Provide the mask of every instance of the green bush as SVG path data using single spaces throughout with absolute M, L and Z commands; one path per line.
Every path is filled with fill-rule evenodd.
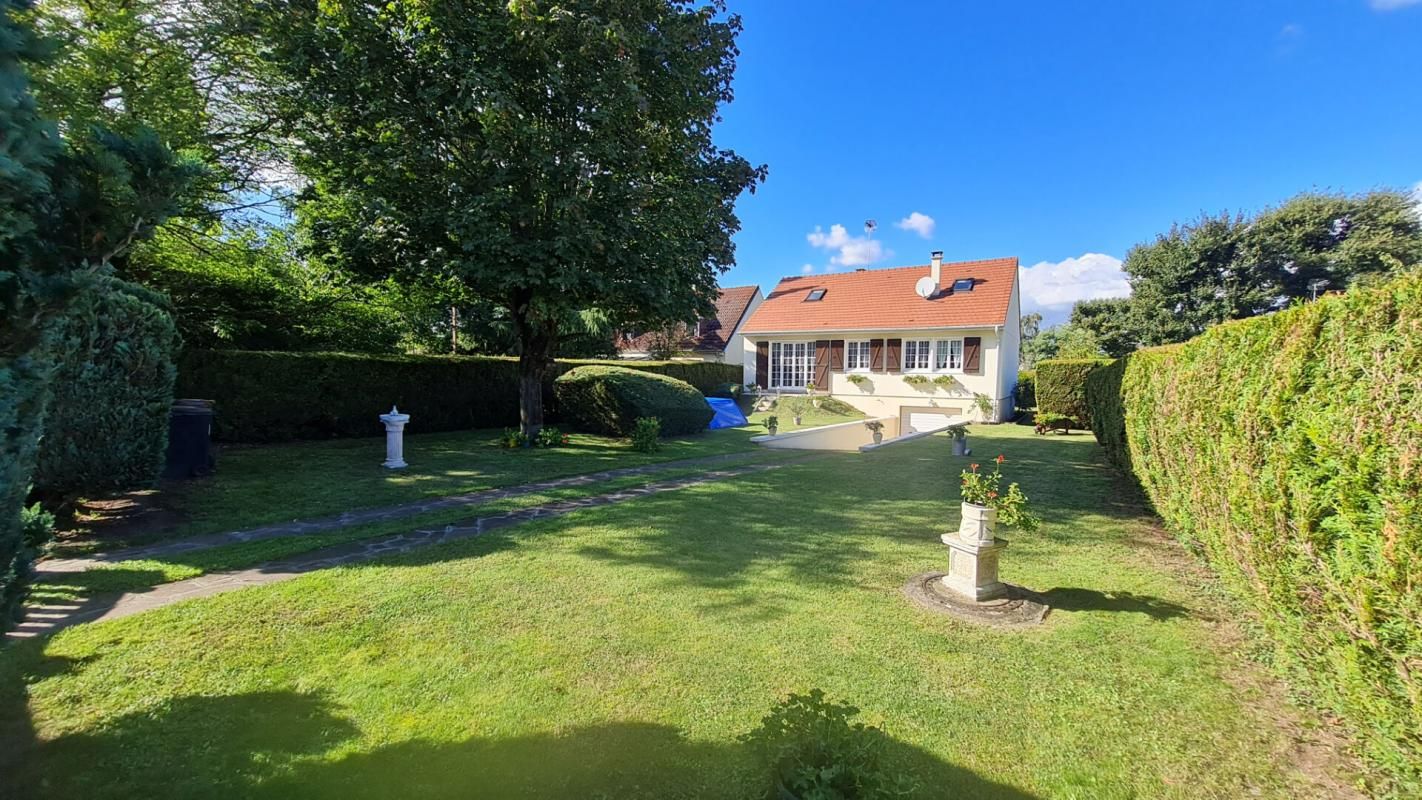
M 633 449 L 642 452 L 656 452 L 660 447 L 661 425 L 659 419 L 655 417 L 647 418 L 643 417 L 635 420 L 630 437 Z
M 179 359 L 177 395 L 215 400 L 214 437 L 230 442 L 267 442 L 383 434 L 377 416 L 394 404 L 412 415 L 410 432 L 427 432 L 510 426 L 518 423 L 518 369 L 516 359 L 499 357 L 377 356 L 331 353 L 294 353 L 188 350 Z M 668 375 L 699 387 L 712 388 L 742 374 L 740 366 L 699 362 L 618 362 L 620 368 Z M 552 377 L 573 367 L 608 363 L 558 360 L 550 371 L 550 386 L 545 388 L 545 414 L 550 423 L 562 417 L 556 395 L 551 390 Z
M 29 543 L 30 522 L 25 510 L 37 447 L 50 391 L 51 362 L 43 356 L 51 349 L 41 340 L 25 355 L 13 356 L 0 351 L 0 630 L 6 629 L 17 616 L 24 597 L 35 549 Z
M 1110 359 L 1054 359 L 1037 362 L 1034 381 L 1036 408 L 1041 412 L 1058 414 L 1071 418 L 1084 428 L 1090 425 L 1085 393 L 1085 381 L 1091 372 L 1110 362 Z
M 1361 289 L 1263 317 L 1220 325 L 1181 345 L 1138 352 L 1090 376 L 1088 394 L 1097 436 L 1115 461 L 1130 468 L 1169 527 L 1218 571 L 1227 585 L 1258 612 L 1279 666 L 1312 700 L 1347 722 L 1377 773 L 1380 793 L 1422 797 L 1422 528 L 1422 275 L 1414 274 L 1373 289 Z
M 755 752 L 769 774 L 764 797 L 773 800 L 784 798 L 855 798 L 865 800 L 899 798 L 914 795 L 920 786 L 919 780 L 887 763 L 889 739 L 882 729 L 851 721 L 860 711 L 855 707 L 828 701 L 821 690 L 815 689 L 804 695 L 792 694 L 764 717 L 758 729 L 739 738 Z
M 616 366 L 581 366 L 559 376 L 555 382 L 555 397 L 568 417 L 588 431 L 618 436 L 630 436 L 639 417 L 655 417 L 659 419 L 663 436 L 695 433 L 705 430 L 714 413 L 702 394 L 686 382 L 663 375 Z
M 1019 409 L 1029 410 L 1036 408 L 1037 404 L 1035 383 L 1036 375 L 1035 370 L 1025 370 L 1018 373 L 1018 379 L 1014 394 L 1015 405 Z
M 718 385 L 709 391 L 703 393 L 708 397 L 715 397 L 732 399 L 739 401 L 746 392 L 745 387 L 739 383 L 725 382 Z
M 65 497 L 152 484 L 161 470 L 167 441 L 168 415 L 173 395 L 175 372 L 173 361 L 179 344 L 174 321 L 163 297 L 140 286 L 108 278 L 89 286 L 71 305 L 60 327 L 53 391 L 44 434 L 39 444 L 33 487 L 40 495 Z

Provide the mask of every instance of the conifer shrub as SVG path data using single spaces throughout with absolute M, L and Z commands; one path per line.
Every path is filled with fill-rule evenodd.
M 42 495 L 63 497 L 146 486 L 156 480 L 163 463 L 175 376 L 174 358 L 180 342 L 165 297 L 139 286 L 110 278 L 97 281 L 72 302 L 61 324 L 55 352 L 58 360 L 44 432 L 38 449 L 33 488 Z
M 1111 363 L 1111 359 L 1053 359 L 1037 362 L 1034 382 L 1036 406 L 1039 412 L 1058 414 L 1075 420 L 1082 428 L 1090 425 L 1085 392 L 1086 379 L 1094 370 Z
M 1422 797 L 1422 474 L 1422 274 L 1413 273 L 1376 288 L 1360 289 L 1266 316 L 1222 324 L 1183 344 L 1137 352 L 1089 375 L 1086 388 L 1094 432 L 1113 461 L 1130 470 L 1174 534 L 1209 562 L 1232 591 L 1258 613 L 1279 669 L 1312 700 L 1346 722 L 1376 773 L 1379 794 Z

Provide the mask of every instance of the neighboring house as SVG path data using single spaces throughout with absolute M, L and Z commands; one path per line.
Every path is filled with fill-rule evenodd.
M 936 251 L 930 265 L 783 278 L 743 326 L 745 369 L 757 386 L 771 391 L 804 392 L 808 382 L 872 416 L 899 415 L 906 431 L 938 428 L 954 415 L 982 419 L 973 399 L 983 394 L 994 403 L 990 417 L 1001 422 L 1013 416 L 1013 393 L 1017 379 L 1020 331 L 1017 258 L 945 263 Z M 919 281 L 930 276 L 933 292 L 926 299 L 915 290 Z M 924 382 L 905 381 L 908 376 L 923 376 Z
M 676 358 L 706 361 L 738 363 L 742 361 L 744 346 L 741 328 L 764 299 L 759 286 L 745 286 L 721 289 L 716 306 L 716 315 L 711 318 L 699 320 L 694 327 L 686 326 L 679 331 L 681 341 L 675 343 Z M 619 357 L 625 359 L 648 360 L 657 332 L 642 332 L 634 334 L 625 334 L 619 337 L 618 346 Z

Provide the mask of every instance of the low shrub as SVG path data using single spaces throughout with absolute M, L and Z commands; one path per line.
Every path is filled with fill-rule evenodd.
M 819 402 L 818 410 L 830 414 L 846 416 L 853 416 L 861 414 L 858 409 L 844 401 L 831 397 L 818 398 Z
M 378 356 L 336 353 L 296 353 L 186 350 L 179 359 L 177 395 L 215 400 L 214 437 L 225 442 L 275 442 L 303 439 L 383 435 L 377 414 L 395 404 L 411 415 L 410 431 L 429 432 L 518 425 L 518 369 L 516 359 L 499 357 L 414 356 Z M 740 365 L 699 362 L 628 362 L 617 362 L 616 367 L 643 372 L 663 374 L 706 390 L 741 377 Z M 561 360 L 554 363 L 545 392 L 545 419 L 556 424 L 563 417 L 552 383 L 556 375 L 579 366 L 612 365 L 605 362 Z
M 1089 414 L 1086 401 L 1085 388 L 1086 378 L 1095 370 L 1110 363 L 1111 359 L 1055 359 L 1042 361 L 1037 364 L 1034 381 L 1036 406 L 1039 411 L 1063 415 L 1075 421 L 1083 428 L 1089 426 Z
M 655 417 L 648 418 L 644 417 L 636 419 L 631 432 L 630 438 L 633 449 L 642 452 L 654 452 L 660 449 L 661 424 L 659 419 Z
M 850 721 L 860 712 L 856 707 L 829 701 L 821 690 L 815 689 L 804 695 L 792 694 L 764 717 L 758 729 L 740 737 L 762 760 L 769 774 L 764 796 L 769 800 L 784 798 L 859 798 L 863 800 L 886 800 L 914 795 L 919 787 L 919 781 L 887 763 L 889 739 L 880 728 Z
M 1027 410 L 1036 408 L 1037 404 L 1035 383 L 1036 379 L 1036 374 L 1034 370 L 1026 370 L 1018 372 L 1018 378 L 1014 393 L 1015 404 L 1017 408 Z
M 1229 588 L 1255 610 L 1273 647 L 1274 662 L 1310 699 L 1346 722 L 1375 771 L 1378 794 L 1422 797 L 1422 580 L 1422 339 L 1422 274 L 1411 274 L 1373 289 L 1358 289 L 1270 315 L 1219 325 L 1183 345 L 1140 351 L 1090 375 L 1087 390 L 1095 434 L 1115 462 L 1131 470 L 1170 529 L 1211 564 Z
M 499 446 L 505 449 L 515 449 L 529 447 L 538 447 L 543 448 L 563 446 L 569 443 L 569 437 L 557 428 L 544 425 L 536 435 L 530 438 L 517 428 L 505 428 L 498 441 Z
M 903 382 L 908 385 L 916 388 L 920 388 L 930 384 L 930 379 L 924 375 L 911 374 L 907 375 L 902 378 Z
M 44 434 L 39 445 L 33 482 L 35 490 L 43 496 L 63 497 L 144 486 L 156 480 L 163 463 L 176 370 L 173 362 L 179 343 L 174 321 L 167 309 L 167 299 L 140 286 L 113 279 L 102 279 L 89 286 L 70 306 L 59 329 L 58 362 Z
M 701 393 L 685 382 L 662 375 L 615 366 L 581 366 L 559 376 L 554 384 L 559 405 L 565 415 L 587 431 L 618 436 L 629 436 L 638 417 L 658 417 L 663 435 L 679 435 L 704 431 L 714 413 Z

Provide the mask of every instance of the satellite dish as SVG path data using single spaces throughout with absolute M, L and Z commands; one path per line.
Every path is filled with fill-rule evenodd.
M 938 288 L 937 282 L 930 276 L 923 276 L 917 282 L 915 288 L 916 293 L 921 297 L 926 299 L 930 298 L 937 292 Z

